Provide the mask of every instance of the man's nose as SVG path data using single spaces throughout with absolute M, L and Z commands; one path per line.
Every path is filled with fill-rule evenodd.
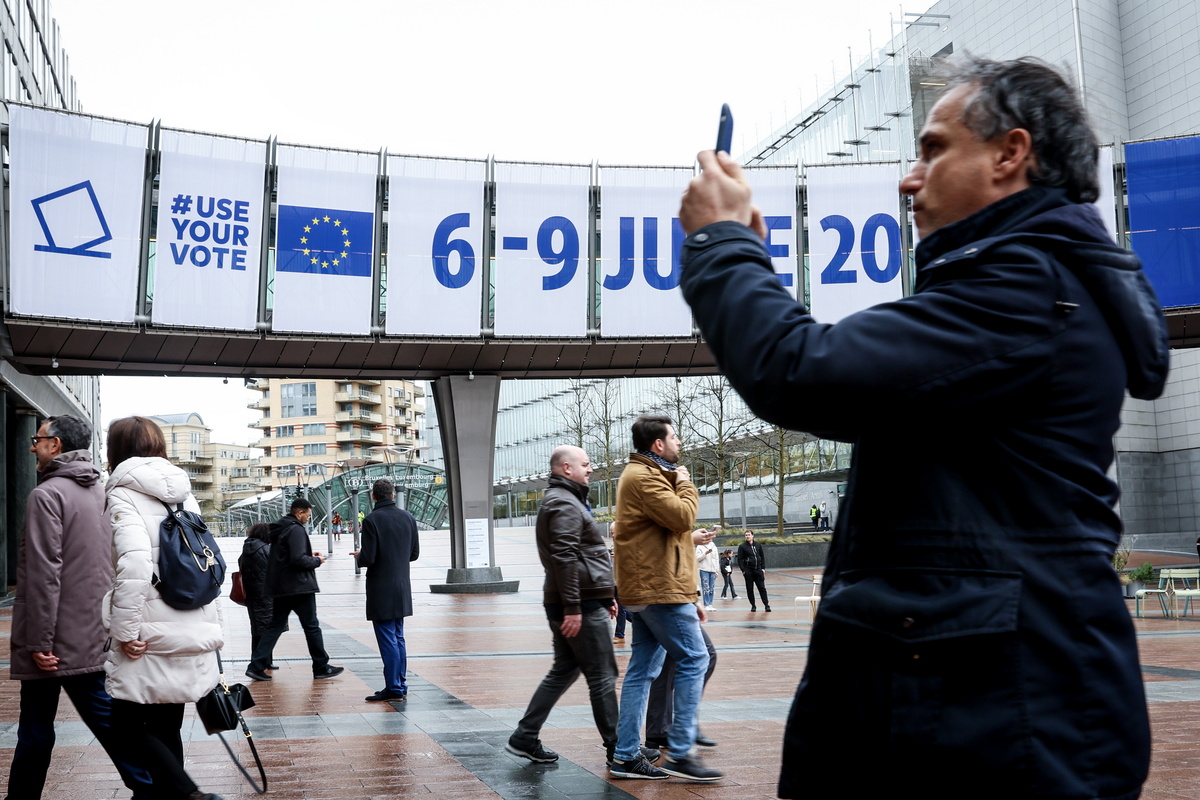
M 899 185 L 899 190 L 902 195 L 913 195 L 920 189 L 923 184 L 923 171 L 914 166 L 906 176 L 901 181 Z

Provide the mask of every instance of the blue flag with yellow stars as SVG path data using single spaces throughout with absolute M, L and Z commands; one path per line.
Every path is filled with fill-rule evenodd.
M 276 271 L 346 276 L 371 277 L 372 271 L 373 213 L 295 206 L 279 205 L 278 210 Z

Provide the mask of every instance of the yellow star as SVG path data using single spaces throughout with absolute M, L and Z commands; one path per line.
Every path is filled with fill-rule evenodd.
M 348 240 L 345 240 L 343 243 L 345 247 L 349 247 L 351 244 L 352 243 Z
M 347 253 L 343 251 L 343 252 L 340 253 L 340 257 L 343 258 L 347 257 Z
M 304 232 L 307 233 L 307 232 L 311 232 L 311 230 L 310 226 L 305 226 L 304 228 Z
M 340 220 L 334 220 L 334 225 L 340 227 Z
M 341 232 L 343 236 L 349 235 L 348 234 L 348 229 L 343 229 Z
M 310 250 L 306 248 L 302 251 L 305 256 L 309 256 L 310 254 Z
M 318 263 L 318 259 L 315 257 L 314 256 L 311 260 L 311 264 L 315 264 L 314 265 Z
M 324 222 L 328 222 L 330 221 L 330 217 L 328 216 L 324 216 L 323 220 Z
M 303 243 L 307 243 L 307 237 L 301 237 L 300 242 Z
M 312 220 L 312 224 L 318 224 L 319 220 L 318 218 L 314 217 Z
M 326 268 L 329 266 L 328 262 L 322 262 L 321 266 L 323 267 L 321 268 Z
M 332 262 L 335 267 L 339 265 L 339 263 L 340 263 L 338 259 L 334 259 L 333 262 Z

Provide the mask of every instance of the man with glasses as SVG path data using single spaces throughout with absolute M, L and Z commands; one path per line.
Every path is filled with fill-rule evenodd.
M 48 418 L 31 439 L 39 480 L 27 499 L 25 524 L 18 554 L 16 595 L 13 608 L 10 678 L 21 682 L 20 711 L 16 745 L 9 777 L 9 800 L 41 798 L 55 742 L 54 724 L 61 692 L 65 691 L 83 720 L 107 752 L 134 798 L 151 798 L 150 774 L 118 757 L 110 726 L 111 699 L 104 688 L 107 635 L 101 620 L 102 600 L 112 585 L 111 533 L 105 512 L 105 494 L 90 449 L 92 430 L 88 423 L 71 415 Z

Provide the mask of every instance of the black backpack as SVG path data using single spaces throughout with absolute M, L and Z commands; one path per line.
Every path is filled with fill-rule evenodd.
M 226 571 L 226 565 L 213 536 L 200 516 L 194 512 L 186 511 L 181 502 L 174 510 L 165 504 L 167 515 L 160 526 L 158 572 L 152 576 L 152 585 L 156 587 L 167 604 L 176 609 L 191 610 L 203 607 L 219 596 Z

